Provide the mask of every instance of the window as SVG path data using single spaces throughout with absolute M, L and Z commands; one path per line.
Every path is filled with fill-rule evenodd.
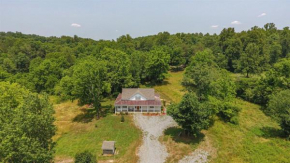
M 154 108 L 154 106 L 150 106 L 150 108 Z
M 127 108 L 127 106 L 122 106 L 122 108 Z
M 141 96 L 139 95 L 137 95 L 135 96 L 136 100 L 141 100 Z

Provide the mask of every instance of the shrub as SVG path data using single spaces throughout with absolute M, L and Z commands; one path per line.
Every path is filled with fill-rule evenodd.
M 269 104 L 267 108 L 267 113 L 277 121 L 280 125 L 285 134 L 290 138 L 290 90 L 284 90 L 276 94 L 273 94 L 270 99 Z
M 124 122 L 125 120 L 124 115 L 122 115 L 121 118 L 121 122 Z
M 88 151 L 83 151 L 85 152 L 78 153 L 76 154 L 75 159 L 75 163 L 95 163 L 97 162 L 95 156 L 91 153 Z
M 238 115 L 240 111 L 240 108 L 235 106 L 234 104 L 230 103 L 224 103 L 222 109 L 218 114 L 224 121 L 233 123 L 234 124 L 238 124 Z
M 163 106 L 166 107 L 166 100 L 163 100 Z
M 98 126 L 96 122 L 95 127 L 96 129 Z

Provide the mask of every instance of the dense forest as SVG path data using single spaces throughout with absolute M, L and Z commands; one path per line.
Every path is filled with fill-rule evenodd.
M 64 100 L 70 100 L 79 99 L 80 104 L 88 104 L 93 103 L 99 118 L 100 101 L 106 97 L 115 97 L 123 88 L 132 87 L 148 84 L 152 85 L 162 83 L 167 76 L 169 71 L 179 71 L 185 69 L 185 75 L 182 83 L 187 92 L 180 104 L 173 104 L 171 114 L 175 120 L 184 119 L 178 113 L 186 112 L 188 107 L 198 108 L 198 112 L 189 113 L 200 118 L 195 120 L 201 123 L 197 126 L 180 125 L 189 131 L 195 132 L 209 127 L 211 122 L 208 118 L 215 114 L 232 123 L 238 124 L 238 120 L 235 118 L 239 111 L 232 101 L 236 97 L 261 105 L 264 112 L 271 116 L 278 121 L 286 134 L 290 135 L 290 118 L 289 114 L 290 96 L 290 28 L 277 29 L 273 23 L 268 23 L 262 28 L 256 26 L 247 31 L 235 32 L 235 28 L 225 28 L 218 34 L 186 33 L 171 34 L 167 32 L 161 32 L 156 35 L 133 38 L 129 35 L 122 36 L 115 40 L 101 40 L 97 41 L 76 36 L 46 37 L 9 32 L 0 32 L 0 88 L 1 92 L 0 111 L 0 159 L 13 162 L 19 161 L 21 154 L 9 155 L 4 149 L 15 151 L 9 143 L 10 139 L 9 135 L 26 135 L 25 140 L 19 139 L 24 144 L 18 149 L 24 156 L 27 149 L 26 145 L 34 140 L 43 140 L 41 144 L 36 143 L 34 148 L 41 152 L 32 151 L 30 156 L 26 158 L 26 162 L 39 158 L 40 162 L 51 159 L 51 153 L 44 154 L 42 150 L 52 149 L 51 137 L 56 130 L 52 125 L 53 120 L 51 116 L 53 112 L 47 98 L 47 94 L 60 96 Z M 8 109 L 25 113 L 32 105 L 37 110 L 32 110 L 32 115 L 48 118 L 42 123 L 46 128 L 46 137 L 31 137 L 38 129 L 27 130 L 27 126 L 19 122 L 19 116 L 7 114 Z M 11 130 L 8 121 L 20 126 L 18 131 Z M 28 116 L 24 121 L 32 124 L 39 123 Z M 45 108 L 41 114 L 37 114 L 40 108 Z M 233 80 L 233 74 L 237 77 Z M 9 106 L 6 105 L 9 98 Z M 40 117 L 35 119 L 41 121 Z

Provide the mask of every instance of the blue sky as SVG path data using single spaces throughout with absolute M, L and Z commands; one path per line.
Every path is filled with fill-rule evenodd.
M 272 22 L 280 29 L 286 26 L 290 26 L 290 0 L 189 0 L 104 0 L 102 1 L 94 0 L 6 0 L 0 0 L 0 31 L 17 31 L 28 34 L 36 34 L 46 36 L 58 36 L 67 35 L 71 36 L 76 35 L 87 38 L 97 39 L 115 39 L 124 34 L 129 34 L 133 37 L 143 36 L 155 34 L 159 32 L 166 31 L 173 33 L 181 32 L 190 33 L 200 32 L 205 33 L 219 33 L 224 27 L 235 27 L 236 31 L 247 30 L 256 25 L 262 27 L 265 23 Z

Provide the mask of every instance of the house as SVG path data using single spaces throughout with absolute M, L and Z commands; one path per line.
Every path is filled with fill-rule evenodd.
M 115 113 L 125 112 L 134 113 L 155 112 L 161 112 L 161 102 L 159 94 L 156 94 L 154 89 L 150 88 L 123 88 L 121 93 L 118 96 L 115 101 Z
M 103 155 L 114 155 L 115 151 L 115 141 L 103 141 L 102 147 L 103 153 Z

